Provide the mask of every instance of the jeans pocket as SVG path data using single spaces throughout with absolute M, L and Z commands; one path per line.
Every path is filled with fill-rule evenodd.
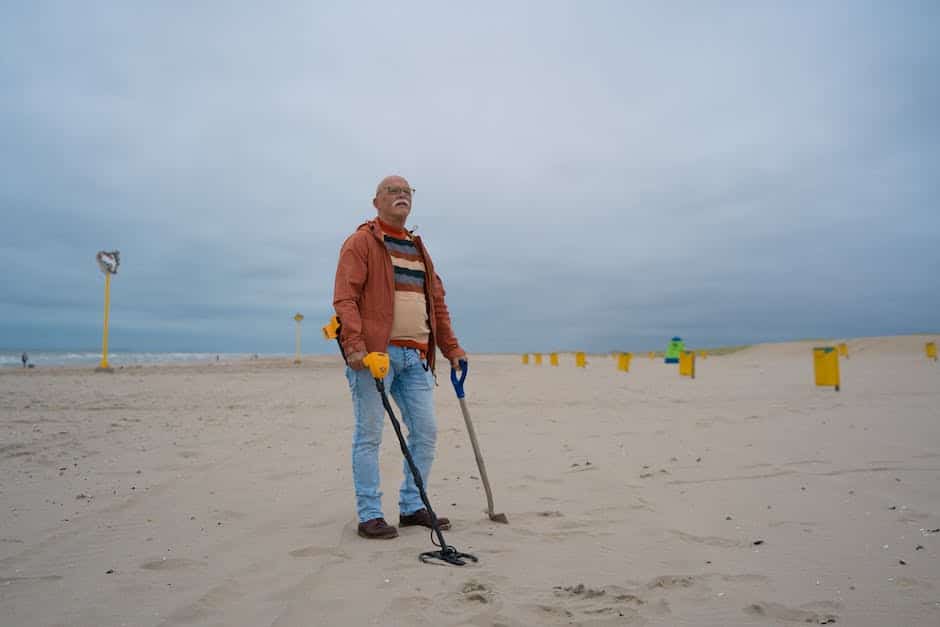
M 435 383 L 434 375 L 433 374 L 429 367 L 427 367 L 427 362 L 422 359 L 421 364 L 422 372 L 424 376 L 424 385 L 426 386 L 421 389 L 433 390 Z

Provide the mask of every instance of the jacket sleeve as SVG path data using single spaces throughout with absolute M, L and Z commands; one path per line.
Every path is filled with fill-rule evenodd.
M 341 324 L 340 341 L 346 356 L 358 352 L 367 352 L 366 345 L 362 332 L 362 320 L 359 307 L 368 269 L 367 259 L 368 251 L 361 238 L 354 234 L 344 242 L 340 252 L 335 279 L 333 306 Z
M 465 351 L 461 348 L 452 328 L 449 312 L 445 300 L 445 290 L 439 274 L 435 273 L 432 280 L 432 289 L 435 320 L 435 334 L 436 342 L 442 353 L 448 360 L 455 359 L 466 355 Z

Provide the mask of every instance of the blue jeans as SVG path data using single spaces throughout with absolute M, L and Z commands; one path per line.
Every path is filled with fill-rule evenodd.
M 384 380 L 385 388 L 397 405 L 399 417 L 407 429 L 407 444 L 426 488 L 435 450 L 437 430 L 433 404 L 434 379 L 417 349 L 388 346 L 387 351 L 390 358 L 390 369 Z M 379 464 L 379 453 L 384 427 L 388 419 L 374 380 L 368 369 L 356 371 L 346 367 L 346 375 L 351 391 L 355 420 L 352 450 L 353 477 L 359 522 L 382 517 Z M 399 510 L 401 514 L 409 515 L 424 507 L 406 460 L 403 459 L 404 478 L 400 489 Z

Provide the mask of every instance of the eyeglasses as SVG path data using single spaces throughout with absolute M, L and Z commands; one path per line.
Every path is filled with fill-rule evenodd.
M 403 193 L 407 196 L 411 196 L 417 191 L 413 188 L 405 187 L 389 186 L 384 187 L 384 191 L 388 194 L 396 196 Z

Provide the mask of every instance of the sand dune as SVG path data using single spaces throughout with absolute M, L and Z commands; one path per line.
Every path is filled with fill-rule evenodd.
M 0 372 L 0 614 L 3 625 L 507 625 L 749 625 L 828 624 L 863 626 L 940 625 L 940 367 L 923 356 L 925 336 L 849 339 L 840 392 L 813 387 L 811 348 L 820 341 L 762 345 L 698 361 L 696 380 L 680 379 L 673 367 L 637 354 L 627 375 L 616 371 L 614 359 L 591 355 L 587 370 L 574 369 L 572 356 L 563 354 L 561 367 L 521 365 L 517 356 L 473 356 L 467 396 L 493 485 L 497 510 L 509 515 L 509 526 L 491 522 L 458 405 L 443 371 L 437 393 L 440 448 L 429 491 L 436 508 L 455 522 L 447 541 L 481 558 L 479 564 L 458 568 L 422 565 L 416 555 L 430 548 L 429 533 L 411 528 L 389 543 L 356 537 L 350 463 L 351 407 L 338 357 L 307 358 L 299 368 L 288 360 L 190 366 L 126 368 L 110 376 L 72 368 Z M 390 427 L 381 453 L 386 517 L 395 521 L 401 458 Z

